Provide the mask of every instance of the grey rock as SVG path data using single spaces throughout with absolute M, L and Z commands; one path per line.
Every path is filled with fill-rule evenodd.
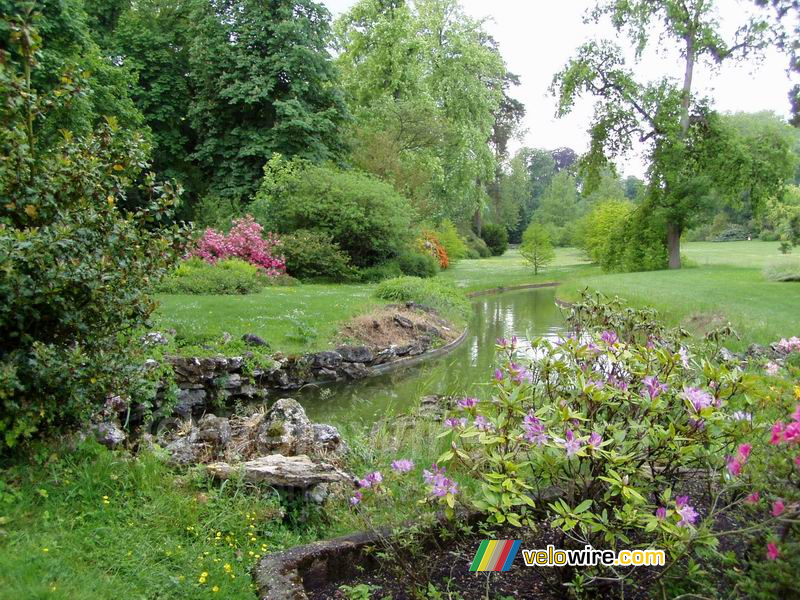
M 428 334 L 434 337 L 442 337 L 440 330 L 436 327 L 432 325 L 429 325 L 425 323 L 416 323 L 416 329 L 423 332 Z
M 722 347 L 719 351 L 719 355 L 722 361 L 727 362 L 731 362 L 738 361 L 738 357 L 732 352 L 728 348 Z
M 239 388 L 242 384 L 242 376 L 236 373 L 233 373 L 221 378 L 220 383 L 221 387 L 228 390 Z
M 200 453 L 202 449 L 200 445 L 194 443 L 194 435 L 187 435 L 189 436 L 178 437 L 167 445 L 165 449 L 169 456 L 169 463 L 176 465 L 188 465 L 197 463 L 200 457 Z
M 248 345 L 257 346 L 269 346 L 269 343 L 258 335 L 248 333 L 243 335 L 241 339 Z
M 372 362 L 373 365 L 377 365 L 384 364 L 390 362 L 396 358 L 396 353 L 394 348 L 390 347 L 381 350 L 376 354 L 374 359 Z
M 143 364 L 143 366 L 144 370 L 149 371 L 154 369 L 158 367 L 159 365 L 158 361 L 155 360 L 151 358 L 148 358 Z
M 409 344 L 407 345 L 395 346 L 392 348 L 396 356 L 400 357 L 408 355 L 414 346 L 414 344 Z
M 181 417 L 186 418 L 190 417 L 193 413 L 197 412 L 205 406 L 207 396 L 207 392 L 202 389 L 180 389 L 177 393 L 178 402 L 174 408 L 174 413 Z
M 205 414 L 197 424 L 196 441 L 210 444 L 218 449 L 223 449 L 231 442 L 232 436 L 230 424 L 228 418 L 218 417 L 212 414 Z
M 363 379 L 369 375 L 369 369 L 362 363 L 353 362 L 355 363 L 346 363 L 341 366 L 339 370 L 346 378 L 353 380 Z
M 414 323 L 409 319 L 401 315 L 397 314 L 393 316 L 393 321 L 398 325 L 403 328 L 409 329 L 413 329 Z
M 313 447 L 313 432 L 310 421 L 301 405 L 293 399 L 285 398 L 277 400 L 267 413 L 258 428 L 256 435 L 256 449 L 261 454 L 269 454 L 276 453 L 290 456 L 307 451 Z
M 368 346 L 342 346 L 336 349 L 341 356 L 343 361 L 354 363 L 370 363 L 375 359 L 372 351 Z
M 307 455 L 291 456 L 273 455 L 263 456 L 239 465 L 233 465 L 223 462 L 214 463 L 207 466 L 208 473 L 217 478 L 227 479 L 241 475 L 247 482 L 262 483 L 279 487 L 300 488 L 308 488 L 322 483 L 353 482 L 355 478 L 330 464 L 323 462 L 314 462 Z
M 148 332 L 142 336 L 141 340 L 144 345 L 167 345 L 169 342 L 168 338 L 163 333 L 156 331 L 152 332 Z
M 110 421 L 105 421 L 91 426 L 91 432 L 97 442 L 106 447 L 112 449 L 117 447 L 124 443 L 127 437 L 126 433 L 115 423 Z
M 313 366 L 318 368 L 337 369 L 342 362 L 342 356 L 338 352 L 332 351 L 324 351 L 310 355 L 311 362 Z
M 348 446 L 334 426 L 326 424 L 312 424 L 312 433 L 315 450 L 337 455 L 345 454 L 348 450 Z

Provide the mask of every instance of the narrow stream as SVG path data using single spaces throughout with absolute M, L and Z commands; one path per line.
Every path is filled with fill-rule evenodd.
M 527 340 L 542 336 L 555 337 L 563 326 L 562 315 L 555 303 L 555 288 L 537 288 L 475 298 L 473 302 L 473 313 L 469 321 L 467 337 L 457 349 L 443 357 L 388 374 L 353 383 L 322 386 L 309 386 L 293 395 L 303 405 L 312 421 L 351 426 L 360 422 L 368 425 L 385 416 L 407 411 L 416 404 L 422 396 L 432 394 L 461 394 L 481 397 L 494 369 L 495 361 L 495 342 L 497 338 L 516 336 L 523 348 Z

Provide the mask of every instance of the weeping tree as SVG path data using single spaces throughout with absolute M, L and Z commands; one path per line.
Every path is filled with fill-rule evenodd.
M 717 19 L 714 0 L 611 0 L 599 4 L 589 15 L 595 22 L 608 16 L 616 30 L 630 38 L 638 59 L 651 42 L 677 45 L 681 56 L 680 71 L 654 81 L 640 82 L 626 63 L 620 48 L 610 41 L 590 42 L 580 47 L 575 57 L 554 77 L 553 88 L 558 96 L 558 117 L 569 113 L 578 97 L 587 94 L 597 99 L 591 134 L 590 150 L 583 163 L 588 188 L 597 183 L 600 174 L 612 158 L 631 151 L 634 139 L 649 145 L 649 184 L 647 192 L 648 210 L 657 211 L 666 225 L 665 237 L 669 268 L 680 268 L 680 239 L 682 232 L 698 218 L 709 197 L 716 193 L 724 193 L 727 186 L 742 185 L 719 165 L 717 152 L 728 142 L 724 132 L 720 130 L 707 101 L 693 93 L 695 67 L 703 61 L 718 64 L 740 60 L 764 46 L 766 23 L 752 18 L 741 24 L 731 39 L 725 39 Z M 654 37 L 653 32 L 660 23 L 662 33 Z

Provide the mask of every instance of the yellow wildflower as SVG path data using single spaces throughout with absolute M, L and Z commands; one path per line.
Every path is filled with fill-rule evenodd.
M 230 573 L 232 570 L 232 566 L 228 563 L 226 563 L 223 567 L 223 568 L 226 573 Z
M 214 587 L 213 585 L 212 591 L 213 593 L 217 593 L 219 591 L 219 587 L 215 585 Z

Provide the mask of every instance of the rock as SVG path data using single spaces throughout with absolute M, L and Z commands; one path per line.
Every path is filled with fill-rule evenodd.
M 304 410 L 298 402 L 292 399 L 285 398 L 277 400 L 267 413 L 258 428 L 256 435 L 256 448 L 258 453 L 263 454 L 279 453 L 288 456 L 302 453 L 313 447 L 313 430 Z
M 719 351 L 719 356 L 723 362 L 731 362 L 738 361 L 738 357 L 732 352 L 728 349 L 722 346 Z
M 410 351 L 414 346 L 414 344 L 407 344 L 409 345 L 393 346 L 392 349 L 397 357 L 402 357 L 408 355 Z
M 229 389 L 227 390 L 238 388 L 242 385 L 242 376 L 236 373 L 233 373 L 228 375 L 221 378 L 219 382 L 220 386 L 224 389 Z
M 228 419 L 210 414 L 205 414 L 197 424 L 196 441 L 210 444 L 218 449 L 223 449 L 231 442 L 232 436 L 231 427 Z
M 174 408 L 174 413 L 183 418 L 189 418 L 193 413 L 197 412 L 205 406 L 207 393 L 204 389 L 179 389 L 177 393 L 178 402 Z
M 421 338 L 421 339 L 414 343 L 409 346 L 407 353 L 410 356 L 414 356 L 422 354 L 427 351 L 430 346 L 430 340 Z
M 416 329 L 433 337 L 442 337 L 440 330 L 435 326 L 420 322 L 416 324 Z
M 223 345 L 229 344 L 232 339 L 232 335 L 229 332 L 225 331 L 222 333 L 221 340 Z
M 324 351 L 309 355 L 311 363 L 314 367 L 318 368 L 337 369 L 342 363 L 342 355 L 335 351 Z
M 112 449 L 118 447 L 126 441 L 127 435 L 116 423 L 109 421 L 104 421 L 91 426 L 91 432 L 97 442 L 106 447 Z
M 377 365 L 384 364 L 390 362 L 396 358 L 395 348 L 390 347 L 381 350 L 376 354 L 372 362 L 373 365 Z
M 185 436 L 176 438 L 165 447 L 165 451 L 169 454 L 169 462 L 174 465 L 188 465 L 196 463 L 200 460 L 200 456 L 202 447 L 194 443 L 194 436 L 192 434 Z
M 323 483 L 354 483 L 354 477 L 325 462 L 314 462 L 307 455 L 291 456 L 285 456 L 274 454 L 257 458 L 238 465 L 233 465 L 223 462 L 214 463 L 207 466 L 207 470 L 212 476 L 222 479 L 228 479 L 241 474 L 245 480 L 254 483 L 263 483 L 274 486 L 296 488 L 308 488 Z
M 355 362 L 353 363 L 346 363 L 340 367 L 339 371 L 349 379 L 354 380 L 363 379 L 369 375 L 369 369 L 362 363 Z
M 409 319 L 401 315 L 397 314 L 393 316 L 393 321 L 398 325 L 403 328 L 409 329 L 413 329 L 414 323 Z
M 158 367 L 159 365 L 158 361 L 155 360 L 151 358 L 149 358 L 143 363 L 143 367 L 145 371 L 149 371 L 154 369 Z
M 259 336 L 255 334 L 248 333 L 243 335 L 241 339 L 248 345 L 257 346 L 264 346 L 269 347 L 269 343 Z
M 341 356 L 343 361 L 354 363 L 370 363 L 375 359 L 372 350 L 366 346 L 341 346 L 336 350 Z
M 756 344 L 751 344 L 747 349 L 746 354 L 751 357 L 758 359 L 764 358 L 768 355 L 769 351 L 763 346 Z
M 343 455 L 349 450 L 347 445 L 336 428 L 327 424 L 312 424 L 312 434 L 315 450 L 336 455 Z
M 144 345 L 167 345 L 169 342 L 168 338 L 163 333 L 156 331 L 152 332 L 149 332 L 142 336 L 141 340 Z

